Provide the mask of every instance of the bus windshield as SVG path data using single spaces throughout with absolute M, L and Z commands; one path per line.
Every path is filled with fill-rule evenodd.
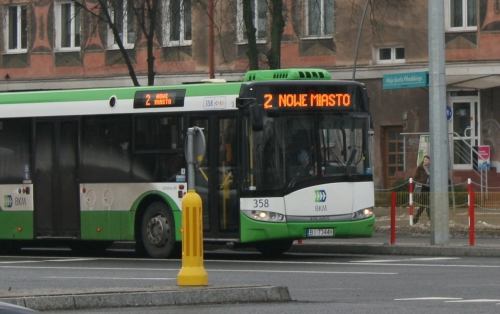
M 293 188 L 296 183 L 334 177 L 336 181 L 345 181 L 354 175 L 371 174 L 370 167 L 367 141 L 369 124 L 368 114 L 351 115 L 347 114 L 303 113 L 299 115 L 282 115 L 278 117 L 264 117 L 264 131 L 253 131 L 248 128 L 248 154 L 249 158 L 246 165 L 249 171 L 244 171 L 249 175 L 244 180 L 249 190 L 280 190 Z

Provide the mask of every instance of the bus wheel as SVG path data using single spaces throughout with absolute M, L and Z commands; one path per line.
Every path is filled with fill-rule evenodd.
M 253 244 L 255 249 L 267 257 L 276 257 L 281 255 L 285 252 L 289 250 L 292 245 L 294 240 L 290 240 L 286 239 L 288 240 L 276 240 L 264 241 L 256 242 Z
M 175 245 L 175 231 L 173 214 L 164 203 L 158 202 L 154 202 L 147 208 L 142 218 L 141 229 L 141 238 L 144 249 L 149 256 L 155 258 L 165 258 L 169 256 Z

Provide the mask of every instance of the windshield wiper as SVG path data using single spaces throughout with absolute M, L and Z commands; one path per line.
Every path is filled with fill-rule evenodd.
M 346 167 L 340 160 L 337 155 L 333 152 L 331 152 L 331 157 L 332 155 L 334 159 L 337 164 L 341 166 L 340 167 L 345 174 L 345 175 L 349 177 L 353 176 L 351 175 Z

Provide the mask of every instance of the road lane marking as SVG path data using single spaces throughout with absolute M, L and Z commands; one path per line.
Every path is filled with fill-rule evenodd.
M 45 259 L 39 260 L 24 260 L 8 261 L 4 261 L 0 262 L 0 264 L 27 263 L 34 263 L 53 262 L 64 262 L 83 261 L 87 261 L 98 260 L 98 258 L 77 258 L 79 259 L 73 258 L 74 259 L 69 258 L 67 259 L 63 259 L 43 260 Z
M 408 260 L 412 260 L 419 261 L 438 260 L 458 260 L 462 258 L 458 257 L 433 257 L 431 258 L 412 258 Z
M 162 278 L 154 277 L 156 278 L 134 277 L 78 277 L 70 276 L 72 277 L 56 276 L 45 276 L 43 277 L 31 277 L 29 278 L 42 279 L 65 279 L 63 280 L 72 279 L 76 279 L 81 280 L 79 279 L 96 280 L 175 280 L 178 278 Z
M 396 266 L 407 267 L 434 267 L 467 268 L 484 268 L 488 269 L 493 268 L 500 268 L 500 265 L 464 264 L 466 265 L 456 264 L 437 264 L 399 263 L 402 261 L 396 262 L 381 262 L 378 260 L 374 262 L 368 261 L 346 262 L 315 262 L 293 261 L 265 261 L 243 260 L 224 260 L 225 263 L 240 264 L 262 264 L 293 265 L 319 265 L 317 266 L 325 265 L 329 266 L 340 265 L 350 265 L 350 266 L 363 264 L 381 266 L 388 266 L 392 267 Z M 104 261 L 126 261 L 130 262 L 134 261 L 152 263 L 165 263 L 165 260 L 156 259 L 121 259 L 97 258 L 93 260 Z M 0 269 L 3 268 L 30 268 L 32 269 L 37 267 L 1 265 L 1 263 L 22 263 L 22 261 L 17 261 L 15 262 L 0 262 Z M 222 260 L 205 260 L 205 265 L 213 263 L 220 264 Z M 114 269 L 121 270 L 119 269 L 128 270 L 132 269 L 136 270 L 137 268 L 108 268 L 100 268 L 106 270 Z M 181 260 L 168 260 L 167 262 L 176 264 L 181 262 Z M 80 269 L 100 269 L 98 268 L 93 268 L 77 267 Z M 40 268 L 50 269 L 50 266 L 44 266 Z M 166 270 L 162 268 L 159 269 L 155 268 L 155 270 Z M 74 268 L 68 268 L 69 269 L 76 269 Z M 57 267 L 52 267 L 56 269 Z
M 6 261 L 0 262 L 0 264 L 11 264 L 16 263 L 14 264 L 23 263 L 38 263 L 41 261 L 32 261 L 26 260 L 28 261 Z
M 400 274 L 393 272 L 356 272 L 334 271 L 296 271 L 274 270 L 266 270 L 244 269 L 237 269 L 233 270 L 227 269 L 212 269 L 206 268 L 206 271 L 215 272 L 243 272 L 266 273 L 294 273 L 317 274 L 347 274 L 351 275 L 355 274 L 366 275 L 395 275 Z M 31 267 L 25 266 L 0 266 L 0 269 L 40 269 L 63 270 L 69 270 L 73 271 L 80 270 L 106 270 L 145 271 L 179 271 L 180 268 L 169 269 L 155 268 L 121 268 L 99 267 L 56 267 L 46 266 L 48 267 L 40 266 Z
M 87 261 L 98 260 L 98 258 L 80 258 L 76 259 L 77 258 L 73 259 L 63 259 L 45 260 L 41 261 L 44 262 L 65 262 L 82 261 Z
M 476 303 L 474 302 L 485 303 L 489 302 L 491 303 L 496 302 L 500 302 L 500 300 L 498 299 L 472 299 L 470 300 L 449 301 L 444 301 L 451 303 L 451 302 L 458 303 Z
M 385 260 L 381 259 L 377 260 L 371 260 L 353 261 L 350 262 L 354 263 L 379 263 L 392 262 L 413 261 L 432 261 L 449 260 L 453 260 L 462 259 L 458 257 L 435 257 L 433 258 L 413 258 L 403 259 Z
M 462 300 L 462 298 L 444 297 L 420 297 L 418 298 L 409 298 L 393 299 L 396 301 L 402 301 L 425 300 Z M 448 301 L 451 302 L 455 302 L 453 301 Z

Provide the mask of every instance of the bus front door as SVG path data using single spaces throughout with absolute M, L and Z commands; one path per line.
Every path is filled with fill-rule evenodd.
M 78 163 L 78 121 L 61 121 L 37 121 L 35 131 L 34 159 L 35 163 L 34 189 L 35 235 L 39 238 L 49 237 L 72 238 L 79 238 L 80 232 L 79 199 L 77 175 Z
M 212 116 L 207 117 L 191 119 L 190 126 L 197 126 L 203 129 L 207 148 L 205 157 L 199 169 L 196 170 L 196 181 L 195 186 L 196 192 L 202 197 L 204 238 L 208 240 L 221 240 L 228 239 L 232 241 L 239 239 L 239 203 L 237 197 L 236 179 L 237 173 L 237 143 L 236 139 L 237 133 L 237 123 L 236 117 L 222 117 Z

